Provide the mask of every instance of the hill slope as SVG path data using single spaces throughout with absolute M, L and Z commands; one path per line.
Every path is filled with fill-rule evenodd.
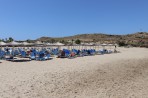
M 105 42 L 110 43 L 116 43 L 120 41 L 120 42 L 122 41 L 126 43 L 127 44 L 139 45 L 143 44 L 141 45 L 147 45 L 148 47 L 148 33 L 146 32 L 136 32 L 138 33 L 123 35 L 116 35 L 102 34 L 98 33 L 97 35 L 97 33 L 93 34 L 82 34 L 66 37 L 57 38 L 47 37 L 42 37 L 37 39 L 37 41 L 49 42 L 62 41 L 70 41 L 79 39 L 80 40 L 84 42 L 94 42 L 107 43 Z

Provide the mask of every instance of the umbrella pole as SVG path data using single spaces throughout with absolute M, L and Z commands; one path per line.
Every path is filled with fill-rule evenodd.
M 13 45 L 12 52 L 13 60 L 14 62 L 14 47 Z

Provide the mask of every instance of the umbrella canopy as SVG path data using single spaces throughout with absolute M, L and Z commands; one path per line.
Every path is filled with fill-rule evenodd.
M 59 42 L 58 42 L 53 45 L 61 46 L 65 45 Z
M 12 46 L 18 46 L 22 44 L 14 41 L 9 43 L 8 43 L 5 45 Z
M 4 42 L 0 42 L 0 46 L 5 46 L 7 44 Z
M 46 43 L 46 45 L 50 46 L 54 45 L 51 43 Z
M 39 41 L 38 41 L 34 43 L 36 44 L 34 45 L 43 45 L 45 44 Z
M 108 44 L 108 46 L 113 46 L 113 44 Z
M 107 44 L 100 44 L 103 46 L 107 46 Z
M 23 41 L 22 45 L 27 46 L 34 45 L 32 43 L 24 42 Z

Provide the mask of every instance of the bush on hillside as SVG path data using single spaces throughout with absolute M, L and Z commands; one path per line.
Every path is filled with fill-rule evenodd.
M 118 43 L 119 47 L 126 46 L 128 45 L 123 41 L 119 41 Z

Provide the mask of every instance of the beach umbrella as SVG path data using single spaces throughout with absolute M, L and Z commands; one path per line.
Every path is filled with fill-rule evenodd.
M 42 42 L 38 41 L 36 41 L 35 44 L 42 44 Z
M 63 45 L 65 44 L 58 42 L 53 45 L 58 46 L 59 50 L 61 50 L 61 46 L 65 46 Z
M 7 44 L 3 42 L 0 42 L 1 50 L 3 45 L 4 46 Z
M 3 45 L 4 46 L 7 44 L 4 42 L 0 42 L 1 49 Z
M 4 42 L 0 42 L 0 46 L 5 46 L 7 44 Z
M 23 44 L 13 41 L 6 44 L 8 46 L 19 46 Z
M 39 46 L 41 49 L 41 47 L 46 46 L 46 44 L 41 42 L 42 41 L 36 41 L 36 42 L 32 44 L 35 46 Z
M 111 46 L 113 46 L 113 44 L 108 44 L 108 45 L 110 48 L 111 51 Z
M 23 44 L 13 41 L 6 44 L 8 46 L 13 46 L 12 51 L 15 51 L 14 50 L 14 46 L 19 46 Z M 13 61 L 14 59 L 14 52 L 13 52 L 12 57 L 13 55 Z
M 101 45 L 103 48 L 104 50 L 106 45 L 107 47 L 107 44 L 102 44 Z
M 109 46 L 113 46 L 113 44 L 108 44 Z
M 103 46 L 107 46 L 107 44 L 100 44 Z
M 22 45 L 27 46 L 31 45 L 31 44 L 27 42 L 23 42 Z
M 55 44 L 55 45 L 60 46 L 64 46 L 64 44 L 59 42 L 58 42 L 56 43 Z
M 53 44 L 51 43 L 46 43 L 47 46 L 53 46 Z
M 46 46 L 53 48 L 52 47 L 50 47 L 54 45 L 51 43 L 46 43 Z

